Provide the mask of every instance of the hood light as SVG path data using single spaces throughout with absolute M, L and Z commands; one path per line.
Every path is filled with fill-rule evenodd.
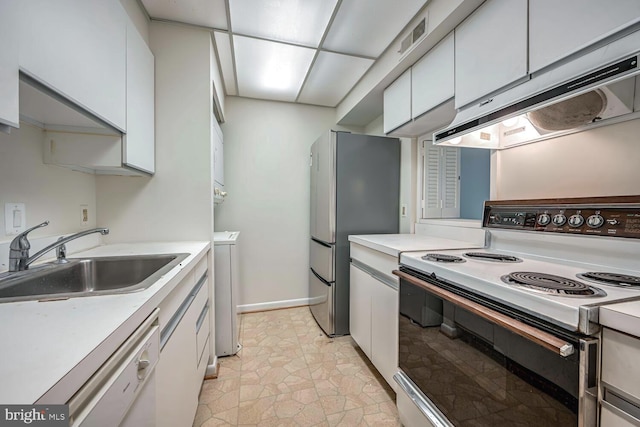
M 503 122 L 502 120 L 502 125 L 509 128 L 510 127 L 512 127 L 518 124 L 519 120 L 519 116 L 515 116 L 504 120 Z
M 449 144 L 453 145 L 457 145 L 462 141 L 462 137 L 458 137 L 451 139 L 449 142 Z

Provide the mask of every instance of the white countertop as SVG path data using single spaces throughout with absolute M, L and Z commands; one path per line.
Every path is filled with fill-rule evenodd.
M 629 301 L 631 302 L 626 302 L 599 307 L 599 323 L 606 327 L 608 327 L 640 338 L 640 301 Z
M 0 404 L 65 403 L 71 393 L 80 388 L 95 371 L 124 341 L 186 275 L 205 254 L 210 247 L 210 242 L 167 242 L 163 243 L 137 243 L 100 246 L 68 257 L 70 258 L 175 253 L 189 253 L 188 257 L 158 280 L 155 284 L 142 291 L 125 294 L 71 298 L 67 300 L 42 302 L 32 301 L 0 304 L 0 340 L 2 344 L 0 352 Z
M 349 235 L 349 241 L 360 244 L 367 247 L 393 256 L 398 257 L 401 252 L 447 249 L 481 248 L 482 244 L 459 240 L 413 234 L 378 234 L 376 235 Z

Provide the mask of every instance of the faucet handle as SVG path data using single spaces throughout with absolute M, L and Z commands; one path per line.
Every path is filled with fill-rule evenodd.
M 22 232 L 13 239 L 10 245 L 10 249 L 15 250 L 26 250 L 30 249 L 30 244 L 27 238 L 28 233 L 38 228 L 44 227 L 50 224 L 48 220 L 47 220 Z

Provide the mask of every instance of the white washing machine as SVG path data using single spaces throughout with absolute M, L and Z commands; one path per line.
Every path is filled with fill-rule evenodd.
M 214 269 L 215 273 L 214 292 L 215 314 L 215 356 L 225 356 L 234 355 L 238 350 L 239 321 L 237 311 L 238 285 L 239 276 L 238 243 L 239 232 L 225 232 L 214 232 Z

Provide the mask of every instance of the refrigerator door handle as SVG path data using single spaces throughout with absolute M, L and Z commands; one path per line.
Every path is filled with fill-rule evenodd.
M 313 268 L 310 268 L 311 272 L 315 275 L 318 280 L 319 280 L 324 284 L 330 287 L 332 286 L 332 284 L 328 282 L 317 273 L 315 272 Z
M 328 248 L 332 248 L 332 245 L 317 239 L 313 237 L 312 236 L 311 240 L 323 246 Z

